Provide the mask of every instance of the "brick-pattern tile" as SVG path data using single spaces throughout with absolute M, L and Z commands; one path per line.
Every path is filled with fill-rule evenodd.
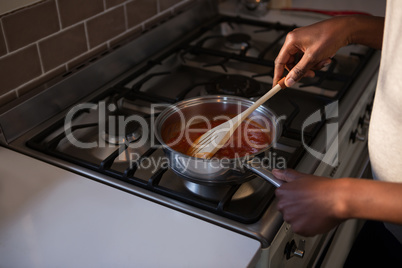
M 79 68 L 79 66 L 83 64 L 87 61 L 91 60 L 98 55 L 108 50 L 108 48 L 106 44 L 104 44 L 100 46 L 87 52 L 87 53 L 81 55 L 77 58 L 67 64 L 67 69 L 70 70 L 74 69 L 75 68 Z
M 87 28 L 90 47 L 91 48 L 95 47 L 107 41 L 124 32 L 126 28 L 125 25 L 124 7 L 119 7 L 101 15 L 94 18 L 88 21 L 87 22 Z
M 22 10 L 5 16 L 2 19 L 4 31 L 9 50 L 13 51 L 28 45 L 40 39 L 56 32 L 60 29 L 59 24 L 55 1 L 45 1 Z
M 36 45 L 32 45 L 17 52 L 6 56 L 0 59 L 0 79 L 1 83 L 0 92 L 0 96 L 15 88 L 41 75 L 42 73 L 39 58 L 38 51 Z
M 106 8 L 110 8 L 117 5 L 124 3 L 127 0 L 105 0 L 106 6 Z
M 66 27 L 74 24 L 84 20 L 91 17 L 104 11 L 103 0 L 57 0 L 61 19 L 62 27 Z
M 181 1 L 181 3 L 177 5 L 173 8 L 173 14 L 177 14 L 184 11 L 189 9 L 195 5 L 196 4 L 196 0 L 189 0 L 185 1 Z
M 149 29 L 168 19 L 173 15 L 189 7 L 198 0 L 181 1 L 176 0 L 67 0 L 43 0 L 38 3 L 5 15 L 1 16 L 0 39 L 0 81 L 2 81 L 0 88 L 0 106 L 29 92 L 35 94 L 33 89 L 46 83 L 63 79 L 61 75 L 70 69 L 79 68 L 91 58 L 103 52 L 108 50 L 107 41 L 110 48 L 117 47 L 141 35 L 143 29 L 142 22 L 147 21 L 144 25 L 145 29 Z M 42 75 L 42 68 L 46 73 Z
M 170 12 L 169 11 L 165 11 L 165 12 L 158 14 L 158 16 L 154 17 L 146 22 L 144 25 L 145 30 L 148 30 L 152 28 L 157 26 L 158 24 L 162 23 L 167 20 L 172 16 Z
M 126 7 L 127 9 L 127 13 L 128 27 L 130 28 L 135 26 L 139 24 L 157 14 L 157 0 L 138 0 L 131 2 L 127 3 Z
M 6 54 L 7 52 L 5 41 L 3 33 L 2 27 L 1 27 L 0 28 L 0 57 Z M 0 26 L 1 26 L 1 23 L 0 21 Z
M 82 23 L 70 29 L 63 31 L 60 33 L 40 42 L 39 45 L 43 66 L 45 71 L 48 71 L 56 67 L 81 54 L 86 52 L 88 50 L 87 45 L 84 26 Z
M 143 32 L 142 27 L 138 26 L 126 32 L 122 35 L 117 37 L 117 38 L 110 40 L 110 46 L 112 49 L 118 46 L 124 45 L 125 44 L 139 37 Z
M 161 11 L 165 10 L 178 3 L 182 1 L 180 0 L 159 0 L 160 10 Z

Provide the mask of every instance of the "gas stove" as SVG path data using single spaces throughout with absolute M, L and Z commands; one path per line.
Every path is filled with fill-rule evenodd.
M 60 81 L 50 81 L 38 94 L 1 114 L 0 121 L 3 130 L 2 143 L 6 146 L 109 185 L 260 240 L 263 248 L 270 246 L 284 222 L 275 207 L 274 186 L 257 176 L 246 173 L 244 183 L 213 186 L 191 182 L 174 173 L 164 161 L 164 152 L 155 140 L 153 124 L 159 113 L 169 105 L 188 98 L 207 95 L 233 95 L 255 100 L 272 87 L 274 61 L 283 43 L 287 33 L 298 26 L 220 15 L 209 5 L 202 4 L 150 31 L 134 41 L 124 44 L 107 54 L 89 61 L 74 72 L 66 74 Z M 337 124 L 341 127 L 348 124 L 348 115 L 378 67 L 378 52 L 363 46 L 351 45 L 340 50 L 326 68 L 316 72 L 315 78 L 304 78 L 293 87 L 280 92 L 264 104 L 281 118 L 282 135 L 272 149 L 267 151 L 264 156 L 270 160 L 269 168 L 288 167 L 312 173 L 322 162 L 312 157 L 305 148 L 322 150 L 323 138 L 328 137 L 325 127 L 329 119 L 324 117 L 328 104 L 339 103 L 340 110 Z M 305 121 L 318 112 L 318 120 L 306 125 Z M 38 116 L 31 118 L 32 111 L 37 111 Z M 170 29 L 181 29 L 164 35 Z M 160 41 L 160 36 L 166 36 L 166 40 Z
M 31 148 L 149 190 L 232 219 L 245 223 L 251 223 L 259 220 L 273 198 L 273 186 L 257 177 L 241 185 L 207 186 L 203 185 L 195 188 L 157 160 L 164 158 L 163 150 L 153 147 L 152 122 L 164 104 L 172 104 L 178 101 L 192 97 L 212 94 L 241 96 L 252 99 L 258 98 L 272 86 L 274 60 L 288 31 L 292 30 L 294 26 L 256 22 L 240 18 L 222 17 L 205 26 L 197 32 L 195 39 L 181 45 L 150 62 L 143 70 L 134 72 L 106 90 L 107 97 L 87 103 L 91 108 L 83 108 L 68 114 L 65 118 L 74 117 L 68 130 L 64 119 L 28 141 L 27 145 Z M 323 108 L 327 104 L 340 98 L 364 65 L 371 58 L 372 50 L 358 47 L 351 49 L 350 64 L 342 63 L 342 56 L 336 56 L 327 70 L 318 72 L 316 79 L 304 79 L 297 87 L 285 90 L 266 103 L 265 105 L 284 118 L 282 136 L 273 150 L 268 152 L 278 163 L 281 158 L 287 167 L 295 168 L 300 158 L 304 153 L 300 137 L 302 131 L 310 142 L 325 123 L 320 121 L 302 130 L 302 122 L 315 111 Z M 318 94 L 310 92 L 306 88 L 327 91 L 333 94 Z M 68 139 L 68 135 L 72 135 L 78 143 Z M 158 111 L 154 109 L 155 104 L 159 104 Z M 119 122 L 125 123 L 119 127 Z M 124 131 L 117 131 L 122 127 Z

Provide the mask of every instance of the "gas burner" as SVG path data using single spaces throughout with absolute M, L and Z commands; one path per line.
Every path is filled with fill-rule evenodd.
M 133 120 L 126 113 L 122 112 L 122 108 L 114 103 L 108 105 L 107 117 L 105 121 L 105 125 L 104 132 L 102 133 L 102 137 L 107 143 L 117 145 L 127 143 L 134 142 L 141 138 L 142 134 L 142 129 L 141 125 L 137 120 Z
M 183 180 L 183 183 L 186 189 L 197 196 L 204 199 L 214 201 L 219 201 L 224 199 L 228 192 L 235 188 L 236 189 L 231 198 L 232 201 L 240 201 L 244 199 L 249 198 L 253 195 L 259 195 L 264 193 L 271 185 L 267 184 L 262 180 L 254 178 L 256 177 L 252 175 L 247 177 L 246 181 L 238 185 L 225 184 L 219 185 L 208 185 L 192 182 L 188 180 Z
M 102 134 L 102 138 L 108 143 L 117 145 L 127 143 L 134 142 L 141 138 L 142 133 L 142 129 L 139 123 L 134 121 L 130 121 L 123 123 L 125 120 L 122 122 L 116 118 L 111 118 L 107 119 L 105 130 Z
M 205 89 L 208 94 L 217 94 L 234 95 L 248 98 L 255 96 L 262 94 L 260 93 L 261 87 L 260 83 L 253 79 L 245 76 L 237 75 L 225 75 L 217 78 L 210 83 L 206 85 Z
M 251 37 L 249 35 L 242 33 L 237 33 L 226 36 L 226 38 L 225 47 L 234 50 L 241 51 L 249 48 L 250 44 Z

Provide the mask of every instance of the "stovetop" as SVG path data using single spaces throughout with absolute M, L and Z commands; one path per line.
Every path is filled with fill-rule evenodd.
M 157 143 L 152 129 L 142 125 L 152 126 L 156 117 L 166 106 L 188 98 L 209 94 L 233 94 L 254 100 L 271 88 L 275 56 L 284 41 L 287 32 L 296 26 L 283 23 L 271 23 L 219 14 L 215 1 L 197 1 L 196 5 L 184 12 L 176 15 L 133 40 L 124 41 L 107 52 L 95 56 L 76 68 L 39 86 L 9 105 L 0 109 L 0 144 L 9 148 L 88 178 L 192 216 L 259 240 L 264 248 L 270 245 L 283 223 L 282 215 L 277 211 L 273 186 L 259 177 L 245 173 L 242 178 L 247 182 L 241 184 L 231 184 L 214 187 L 189 182 L 170 170 L 164 159 L 164 153 Z M 319 151 L 326 146 L 326 127 L 325 114 L 328 104 L 339 101 L 339 116 L 335 119 L 340 126 L 347 121 L 348 114 L 357 102 L 374 72 L 378 69 L 379 53 L 362 46 L 353 45 L 341 49 L 335 56 L 332 64 L 325 69 L 316 72 L 316 78 L 303 80 L 292 87 L 281 91 L 264 104 L 276 114 L 282 125 L 282 134 L 274 147 L 257 157 L 267 159 L 266 168 L 291 167 L 304 172 L 314 172 L 321 162 L 304 149 L 306 145 Z M 322 118 L 311 124 L 304 121 L 318 111 Z M 119 127 L 126 124 L 127 132 L 120 135 Z
M 156 117 L 166 106 L 188 98 L 205 95 L 235 95 L 255 100 L 272 87 L 274 61 L 288 32 L 296 27 L 293 25 L 275 24 L 239 18 L 221 16 L 193 32 L 177 45 L 155 58 L 150 59 L 144 66 L 129 72 L 103 92 L 88 102 L 69 111 L 66 116 L 28 141 L 27 146 L 40 152 L 111 177 L 158 194 L 242 223 L 254 223 L 260 219 L 274 198 L 274 187 L 259 177 L 247 174 L 248 180 L 242 184 L 211 186 L 191 183 L 173 172 L 164 161 L 164 153 L 155 141 L 153 133 L 153 123 Z M 305 127 L 303 123 L 309 115 L 318 110 L 323 110 L 328 103 L 342 99 L 345 93 L 370 59 L 373 51 L 363 46 L 354 45 L 342 49 L 333 59 L 331 65 L 316 73 L 316 78 L 306 78 L 292 87 L 280 92 L 264 104 L 271 109 L 281 118 L 283 131 L 281 136 L 274 148 L 266 152 L 264 156 L 270 158 L 269 168 L 295 167 L 306 152 L 302 147 L 301 134 L 305 143 L 310 144 L 325 123 L 325 119 Z M 128 124 L 124 135 L 119 135 L 117 124 L 120 118 Z M 71 125 L 66 124 L 66 118 L 71 119 Z

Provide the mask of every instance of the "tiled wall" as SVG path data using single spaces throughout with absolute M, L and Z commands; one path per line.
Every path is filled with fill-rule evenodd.
M 145 30 L 183 10 L 191 7 L 196 0 L 60 0 L 45 0 L 33 5 L 2 16 L 0 22 L 0 106 L 5 104 L 23 95 L 45 81 L 67 72 L 81 63 L 94 56 L 110 49 L 123 40 L 138 37 Z

